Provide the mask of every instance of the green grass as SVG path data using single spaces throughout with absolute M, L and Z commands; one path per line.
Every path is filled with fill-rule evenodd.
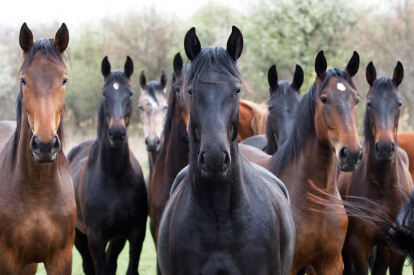
M 147 230 L 142 252 L 141 254 L 140 261 L 139 269 L 140 275 L 156 275 L 156 252 L 151 234 L 147 225 Z M 118 265 L 117 274 L 125 274 L 128 266 L 129 260 L 129 248 L 127 243 L 120 255 L 118 259 Z M 82 268 L 82 261 L 81 257 L 76 248 L 73 248 L 73 256 L 72 275 L 80 275 L 84 274 Z M 45 275 L 47 274 L 44 268 L 43 264 L 40 264 L 38 270 L 36 274 L 41 275 Z

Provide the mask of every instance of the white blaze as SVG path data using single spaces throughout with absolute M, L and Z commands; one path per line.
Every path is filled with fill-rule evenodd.
M 341 91 L 345 91 L 346 89 L 344 85 L 345 84 L 339 83 L 337 83 L 337 89 Z
M 113 85 L 113 87 L 116 91 L 117 90 L 119 89 L 119 85 L 116 81 Z

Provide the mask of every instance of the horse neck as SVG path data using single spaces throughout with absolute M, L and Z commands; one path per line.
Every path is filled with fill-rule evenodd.
M 313 136 L 306 142 L 302 151 L 290 165 L 282 171 L 274 171 L 276 175 L 280 177 L 282 180 L 287 176 L 292 177 L 294 175 L 301 178 L 306 179 L 305 183 L 299 180 L 291 180 L 285 183 L 291 188 L 296 189 L 314 190 L 314 186 L 329 193 L 333 193 L 337 192 L 337 159 L 335 153 L 326 142 L 320 140 L 317 136 Z M 300 176 L 296 175 L 301 172 Z
M 131 167 L 128 140 L 128 136 L 121 146 L 117 147 L 111 146 L 107 133 L 108 129 L 107 124 L 105 123 L 102 130 L 101 135 L 97 140 L 98 144 L 98 156 L 97 160 L 100 166 L 107 174 L 118 175 L 125 171 Z
M 190 149 L 190 171 L 189 173 L 190 187 L 195 200 L 200 206 L 208 211 L 213 211 L 217 218 L 218 219 L 226 219 L 231 210 L 235 210 L 242 201 L 243 182 L 241 174 L 240 158 L 239 157 L 237 140 L 232 142 L 230 149 L 231 163 L 229 169 L 225 177 L 218 179 L 206 179 L 201 177 L 199 172 L 196 168 L 196 164 L 198 157 L 198 153 L 195 153 L 195 150 Z
M 15 154 L 15 161 L 13 165 L 13 176 L 16 176 L 20 179 L 17 181 L 23 183 L 28 186 L 37 189 L 46 189 L 54 184 L 58 182 L 59 175 L 59 168 L 65 165 L 66 160 L 62 148 L 58 152 L 55 160 L 51 163 L 38 163 L 34 158 L 30 148 L 30 142 L 33 134 L 28 122 L 28 116 L 24 113 L 21 119 L 21 123 L 19 131 L 19 137 Z
M 276 140 L 275 140 L 273 131 L 271 129 L 270 122 L 269 118 L 266 123 L 266 135 L 267 139 L 266 152 L 268 154 L 274 154 L 277 150 L 278 148 Z
M 368 139 L 365 145 L 366 163 L 365 170 L 366 168 L 366 173 L 370 178 L 369 184 L 374 184 L 383 188 L 388 187 L 392 188 L 398 181 L 399 162 L 398 155 L 398 148 L 396 150 L 392 161 L 387 162 L 378 160 L 375 155 L 375 141 L 372 139 Z M 395 144 L 396 148 L 398 144 Z M 397 140 L 395 135 L 395 140 Z
M 157 159 L 158 151 L 154 152 L 148 152 L 148 157 L 149 167 L 150 175 L 152 175 L 153 168 L 156 160 Z

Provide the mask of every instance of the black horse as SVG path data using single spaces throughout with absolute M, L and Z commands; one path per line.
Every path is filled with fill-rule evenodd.
M 126 131 L 132 114 L 132 99 L 133 95 L 130 78 L 133 72 L 133 61 L 127 56 L 124 72 L 118 71 L 111 72 L 111 67 L 107 57 L 102 60 L 102 73 L 104 77 L 104 86 L 102 90 L 102 101 L 99 109 L 98 120 L 98 135 L 96 141 L 87 141 L 73 148 L 68 155 L 71 165 L 77 205 L 77 216 L 75 244 L 83 259 L 83 267 L 85 274 L 115 274 L 117 265 L 117 258 L 127 239 L 130 244 L 130 259 L 127 274 L 138 274 L 138 265 L 143 242 L 145 237 L 146 223 L 148 211 L 147 196 L 143 175 L 140 165 L 129 149 Z M 106 252 L 107 242 L 109 242 L 109 246 Z
M 275 64 L 268 69 L 268 77 L 270 97 L 268 104 L 269 113 L 266 124 L 266 135 L 259 135 L 248 138 L 241 142 L 241 143 L 253 146 L 271 155 L 277 151 L 288 138 L 289 135 L 292 128 L 295 113 L 300 100 L 299 92 L 304 80 L 304 75 L 303 70 L 300 65 L 296 65 L 293 80 L 291 83 L 285 80 L 278 82 L 278 76 Z
M 238 111 L 241 83 L 241 78 L 236 63 L 241 54 L 243 46 L 243 38 L 239 28 L 233 27 L 226 49 L 219 47 L 209 47 L 202 49 L 194 27 L 185 36 L 184 47 L 191 64 L 184 88 L 189 97 L 190 116 L 189 131 L 190 153 L 189 164 L 176 178 L 171 196 L 164 211 L 160 226 L 158 245 L 158 257 L 161 273 L 166 275 L 183 274 L 286 274 L 290 271 L 294 249 L 295 231 L 287 190 L 281 181 L 266 170 L 247 161 L 245 157 L 239 153 L 237 139 Z

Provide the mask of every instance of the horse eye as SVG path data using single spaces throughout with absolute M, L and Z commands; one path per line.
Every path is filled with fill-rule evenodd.
M 367 107 L 370 108 L 371 108 L 372 104 L 371 106 L 371 102 L 367 102 Z
M 25 86 L 28 84 L 26 82 L 22 77 L 21 82 L 21 83 L 24 87 Z
M 142 105 L 138 105 L 138 109 L 141 111 L 145 110 L 144 109 Z
M 358 99 L 357 97 L 355 100 L 355 105 L 358 105 L 360 101 L 359 97 Z
M 328 102 L 328 98 L 325 96 L 321 96 L 320 99 L 322 103 L 326 104 Z
M 398 102 L 398 107 L 401 108 L 402 106 L 402 102 Z
M 269 106 L 268 108 L 269 112 L 273 111 L 274 107 L 273 106 Z
M 168 107 L 167 106 L 163 106 L 162 110 L 165 111 L 166 111 Z
M 65 86 L 68 80 L 69 79 L 64 79 L 62 83 L 63 86 Z
M 236 93 L 234 94 L 238 96 L 240 93 L 240 89 L 236 89 L 234 93 Z
M 190 89 L 187 91 L 190 96 L 192 96 L 192 90 Z

